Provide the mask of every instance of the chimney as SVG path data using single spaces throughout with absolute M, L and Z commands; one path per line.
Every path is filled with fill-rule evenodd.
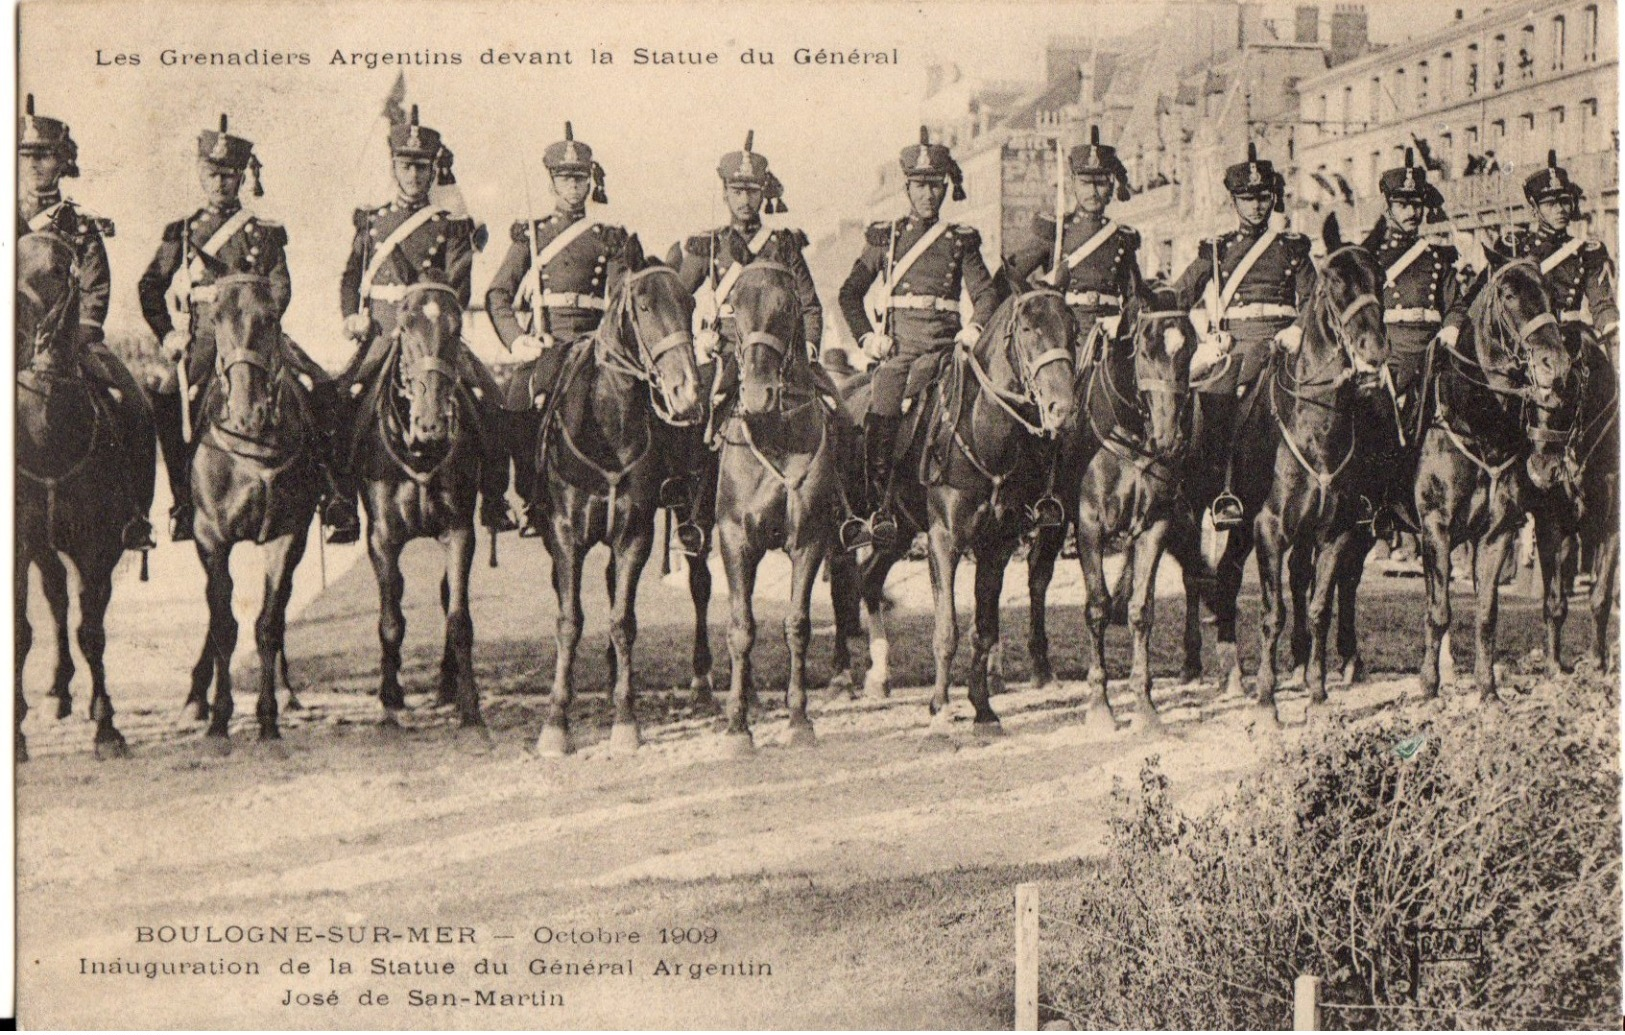
M 1367 51 L 1369 45 L 1368 26 L 1368 15 L 1364 5 L 1355 3 L 1340 3 L 1335 6 L 1331 19 L 1329 63 L 1334 66 L 1359 57 Z
M 1312 44 L 1318 42 L 1319 7 L 1311 5 L 1301 5 L 1296 8 L 1295 19 L 1295 33 L 1294 42 L 1301 44 Z

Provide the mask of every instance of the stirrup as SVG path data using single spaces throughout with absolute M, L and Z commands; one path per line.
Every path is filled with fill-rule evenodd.
M 1060 501 L 1051 495 L 1044 495 L 1027 509 L 1030 523 L 1038 528 L 1059 527 L 1065 525 L 1065 511 Z
M 481 510 L 481 524 L 494 534 L 515 531 L 520 527 L 511 514 L 505 501 L 498 500 L 483 506 Z
M 683 476 L 673 476 L 665 479 L 661 482 L 658 492 L 658 506 L 663 509 L 680 510 L 686 509 L 690 503 L 688 479 Z
M 540 508 L 527 504 L 523 509 L 519 530 L 519 538 L 525 539 L 542 538 L 545 531 L 540 523 Z
M 193 509 L 191 505 L 183 504 L 177 504 L 171 508 L 169 528 L 171 541 L 176 542 L 192 541 L 194 537 L 193 532 Z
M 1228 531 L 1239 527 L 1243 520 L 1244 509 L 1242 501 L 1229 490 L 1225 489 L 1215 499 L 1209 509 L 1214 529 L 1220 531 Z
M 332 500 L 323 508 L 322 521 L 327 530 L 324 542 L 335 545 L 342 545 L 357 542 L 360 537 L 360 523 L 359 516 L 352 505 L 347 505 L 343 500 Z
M 838 537 L 841 548 L 846 552 L 854 551 L 862 547 L 872 545 L 873 541 L 867 520 L 853 514 L 842 522 L 838 531 Z
M 899 537 L 899 527 L 895 518 L 886 508 L 876 511 L 870 518 L 868 522 L 868 529 L 873 543 L 877 546 L 885 548 L 894 546 L 897 542 Z
M 676 541 L 676 549 L 682 554 L 692 557 L 700 555 L 706 546 L 706 536 L 702 527 L 692 522 L 685 521 L 677 524 L 675 529 Z
M 145 551 L 157 548 L 157 544 L 153 537 L 153 527 L 144 515 L 135 515 L 126 523 L 121 531 L 121 541 L 124 549 L 128 551 Z

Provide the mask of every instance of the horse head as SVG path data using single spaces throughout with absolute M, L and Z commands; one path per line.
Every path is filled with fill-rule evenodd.
M 805 354 L 801 309 L 789 268 L 777 263 L 757 261 L 745 268 L 729 297 L 738 334 L 737 357 L 740 381 L 738 411 L 749 416 L 778 409 L 792 365 Z
M 683 287 L 674 270 L 653 259 L 640 270 L 624 274 L 612 288 L 606 318 L 598 333 L 599 362 L 650 383 L 657 414 L 670 424 L 692 424 L 702 417 L 703 402 L 691 328 L 694 298 Z
M 216 294 L 210 317 L 217 349 L 217 370 L 224 387 L 223 401 L 217 419 L 224 430 L 249 439 L 261 440 L 273 433 L 278 420 L 277 387 L 282 365 L 280 313 L 268 278 L 254 273 L 237 273 L 219 278 L 214 285 Z
M 1382 376 L 1389 354 L 1381 295 L 1385 273 L 1371 253 L 1361 246 L 1342 244 L 1334 223 L 1329 221 L 1326 236 L 1329 251 L 1319 269 L 1316 286 L 1308 303 L 1300 352 L 1300 370 L 1328 373 L 1334 381 L 1352 380 L 1361 393 L 1375 392 L 1385 384 Z M 1304 385 L 1318 380 L 1312 372 L 1299 379 Z
M 1073 420 L 1078 406 L 1073 387 L 1076 359 L 1076 337 L 1073 316 L 1061 292 L 1042 287 L 1016 296 L 1004 303 L 976 345 L 976 357 L 986 363 L 994 381 L 1012 387 L 1020 399 L 1038 410 L 1039 422 L 1035 431 L 1045 437 L 1055 437 Z
M 1179 306 L 1177 293 L 1160 283 L 1151 285 L 1143 297 L 1132 298 L 1124 319 L 1132 338 L 1134 382 L 1142 412 L 1146 415 L 1145 445 L 1155 457 L 1171 458 L 1184 448 L 1186 434 L 1184 417 L 1190 393 L 1190 368 L 1198 336 L 1186 310 Z
M 1526 416 L 1526 431 L 1533 447 L 1526 465 L 1531 480 L 1538 489 L 1548 489 L 1561 474 L 1578 395 L 1574 388 L 1574 358 L 1561 330 L 1553 297 L 1537 264 L 1527 259 L 1511 259 L 1488 248 L 1484 250 L 1492 268 L 1485 286 L 1472 308 L 1475 356 L 1492 390 L 1504 396 L 1522 397 L 1536 412 Z
M 453 288 L 430 279 L 408 286 L 399 310 L 397 328 L 399 350 L 396 368 L 396 390 L 408 406 L 403 440 L 409 448 L 445 444 L 453 439 L 458 431 L 457 360 L 462 321 L 461 304 Z
M 77 358 L 79 291 L 76 254 L 68 241 L 55 233 L 44 231 L 26 234 L 17 242 L 16 369 L 64 376 L 73 371 Z

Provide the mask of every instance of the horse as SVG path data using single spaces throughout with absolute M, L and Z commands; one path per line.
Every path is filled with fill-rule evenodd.
M 1087 596 L 1085 617 L 1095 653 L 1086 678 L 1091 694 L 1085 717 L 1102 716 L 1116 724 L 1107 696 L 1106 635 L 1115 595 L 1107 589 L 1103 560 L 1110 542 L 1121 540 L 1125 548 L 1125 576 L 1133 594 L 1125 601 L 1133 638 L 1131 684 L 1136 694 L 1135 724 L 1154 729 L 1159 720 L 1150 696 L 1150 639 L 1154 610 L 1156 572 L 1165 548 L 1171 545 L 1187 575 L 1185 670 L 1199 672 L 1202 641 L 1195 579 L 1203 572 L 1194 509 L 1184 493 L 1182 474 L 1190 431 L 1190 366 L 1196 342 L 1195 329 L 1171 292 L 1154 286 L 1148 300 L 1130 299 L 1121 325 L 1127 336 L 1105 340 L 1086 377 L 1082 403 L 1083 423 L 1095 448 L 1083 471 L 1077 488 L 1076 536 Z
M 229 746 L 228 723 L 234 711 L 230 667 L 239 629 L 232 613 L 231 552 L 240 541 L 266 546 L 265 594 L 255 629 L 260 665 L 260 686 L 256 712 L 261 740 L 279 739 L 276 677 L 284 658 L 286 611 L 322 485 L 316 464 L 324 434 L 310 394 L 283 357 L 280 318 L 267 277 L 239 272 L 216 280 L 216 300 L 211 316 L 218 345 L 214 386 L 204 402 L 204 418 L 190 474 L 196 506 L 195 545 L 206 575 L 210 622 L 192 677 L 188 704 L 196 718 L 211 718 L 207 736 Z M 215 696 L 211 717 L 207 693 L 212 680 Z
M 1291 358 L 1278 353 L 1265 375 L 1266 402 L 1275 425 L 1276 451 L 1270 492 L 1253 523 L 1260 586 L 1261 640 L 1256 703 L 1278 724 L 1276 652 L 1287 615 L 1288 579 L 1296 630 L 1308 630 L 1303 676 L 1312 706 L 1326 702 L 1326 653 L 1331 614 L 1347 556 L 1354 548 L 1363 500 L 1349 476 L 1360 447 L 1356 396 L 1373 397 L 1387 382 L 1380 377 L 1389 356 L 1382 302 L 1383 270 L 1365 248 L 1343 244 L 1329 222 L 1326 256 L 1301 316 L 1302 339 Z
M 1535 522 L 1535 540 L 1541 567 L 1546 664 L 1551 672 L 1570 671 L 1562 656 L 1562 633 L 1568 610 L 1568 596 L 1577 565 L 1586 564 L 1592 577 L 1587 603 L 1593 623 L 1592 657 L 1599 672 L 1610 665 L 1608 628 L 1618 561 L 1619 457 L 1618 416 L 1619 374 L 1601 345 L 1583 323 L 1567 320 L 1562 327 L 1578 383 L 1570 406 L 1559 409 L 1534 409 L 1530 438 L 1562 448 L 1564 460 L 1555 478 L 1544 488 L 1532 482 L 1529 503 Z
M 1077 413 L 1074 392 L 1076 349 L 1072 315 L 1059 291 L 1038 288 L 1004 300 L 972 348 L 956 348 L 939 383 L 916 403 L 925 432 L 909 445 L 898 467 L 917 466 L 919 479 L 898 479 L 895 491 L 902 533 L 891 547 L 875 547 L 861 565 L 855 581 L 869 619 L 871 666 L 864 680 L 867 695 L 879 697 L 889 693 L 889 636 L 886 629 L 884 582 L 891 567 L 906 555 L 916 531 L 927 531 L 935 614 L 934 653 L 936 676 L 929 707 L 934 731 L 946 731 L 949 675 L 959 635 L 953 586 L 960 555 L 975 554 L 975 626 L 969 688 L 978 732 L 997 732 L 1000 720 L 989 704 L 990 659 L 999 641 L 999 596 L 1006 567 L 1028 521 L 1027 509 L 1042 497 L 1056 439 Z M 844 400 L 848 418 L 861 425 L 870 389 L 858 385 Z M 832 594 L 843 599 L 832 571 Z
M 386 727 L 397 726 L 406 701 L 399 677 L 405 622 L 401 604 L 405 584 L 400 566 L 401 551 L 411 539 L 434 537 L 444 545 L 445 567 L 439 591 L 446 625 L 437 694 L 440 704 L 456 704 L 461 728 L 484 731 L 472 662 L 474 630 L 469 605 L 469 581 L 475 546 L 474 515 L 479 486 L 482 430 L 473 398 L 459 379 L 456 353 L 460 346 L 462 311 L 455 291 L 446 284 L 427 279 L 405 288 L 394 336 L 378 374 L 362 397 L 354 434 L 351 469 L 361 483 L 368 524 L 368 550 L 379 588 L 381 661 L 379 694 Z
M 60 719 L 71 714 L 70 684 L 74 671 L 68 640 L 68 586 L 63 554 L 72 562 L 80 580 L 78 642 L 92 677 L 93 752 L 98 759 L 126 757 L 129 746 L 115 724 L 104 659 L 106 643 L 105 618 L 113 590 L 113 572 L 123 553 L 122 526 L 129 513 L 151 509 L 156 468 L 131 464 L 111 431 L 122 425 L 155 441 L 155 430 L 143 399 L 103 399 L 78 360 L 79 294 L 76 254 L 69 242 L 49 231 L 26 234 L 17 241 L 16 358 L 17 377 L 14 600 L 15 660 L 15 746 L 17 761 L 26 761 L 24 669 L 34 636 L 27 616 L 29 567 L 38 567 L 55 623 L 57 656 L 53 684 Z
M 611 595 L 610 635 L 614 657 L 614 717 L 610 741 L 613 752 L 633 752 L 642 743 L 634 708 L 631 655 L 637 632 L 635 609 L 638 582 L 651 550 L 663 471 L 653 445 L 655 424 L 698 422 L 703 406 L 691 331 L 692 300 L 671 268 L 655 262 L 618 278 L 608 294 L 605 319 L 596 332 L 568 356 L 545 415 L 530 471 L 542 485 L 544 540 L 553 562 L 553 584 L 558 601 L 556 666 L 551 700 L 536 746 L 537 754 L 558 757 L 575 750 L 568 717 L 574 694 L 573 667 L 583 623 L 580 594 L 585 553 L 596 543 L 604 543 L 612 553 L 605 573 Z
M 732 754 L 748 754 L 753 747 L 748 714 L 752 681 L 751 653 L 755 638 L 753 598 L 758 567 L 767 550 L 782 547 L 791 558 L 790 611 L 783 624 L 790 655 L 787 701 L 790 744 L 811 745 L 816 739 L 807 711 L 806 654 L 811 634 L 810 605 L 818 571 L 834 540 L 842 490 L 837 443 L 841 436 L 830 400 L 814 380 L 803 336 L 802 316 L 791 271 L 781 264 L 758 260 L 744 269 L 730 297 L 738 330 L 736 353 L 740 382 L 732 411 L 719 426 L 720 466 L 716 508 L 718 541 L 727 574 L 732 612 L 728 640 L 731 662 L 726 741 Z
M 1485 285 L 1469 307 L 1470 323 L 1454 347 L 1435 347 L 1428 420 L 1422 442 L 1415 497 L 1422 528 L 1420 540 L 1427 598 L 1425 649 L 1420 678 L 1423 695 L 1430 700 L 1439 695 L 1441 651 L 1449 651 L 1451 549 L 1466 542 L 1473 544 L 1477 601 L 1475 683 L 1484 704 L 1499 704 L 1493 660 L 1498 608 L 1498 572 L 1521 527 L 1530 492 L 1548 490 L 1561 472 L 1568 436 L 1543 433 L 1545 416 L 1566 411 L 1573 406 L 1578 379 L 1571 376 L 1574 362 L 1560 330 L 1553 299 L 1535 262 L 1508 259 L 1486 248 L 1491 266 Z

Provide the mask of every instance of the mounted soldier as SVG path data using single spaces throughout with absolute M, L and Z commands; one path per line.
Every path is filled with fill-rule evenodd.
M 1406 148 L 1404 167 L 1384 171 L 1378 183 L 1388 208 L 1362 244 L 1386 272 L 1382 300 L 1390 352 L 1388 362 L 1400 435 L 1391 420 L 1372 420 L 1369 430 L 1379 439 L 1362 452 L 1380 475 L 1372 484 L 1380 486 L 1381 498 L 1372 499 L 1375 535 L 1392 539 L 1401 527 L 1415 528 L 1408 497 L 1412 494 L 1414 458 L 1407 462 L 1405 445 L 1419 440 L 1421 430 L 1415 424 L 1426 357 L 1435 342 L 1452 349 L 1468 321 L 1466 299 L 1457 277 L 1458 251 L 1452 244 L 1432 239 L 1421 232 L 1426 219 L 1442 220 L 1444 200 L 1437 187 L 1428 182 L 1426 169 L 1415 164 L 1413 150 Z
M 60 179 L 78 176 L 78 149 L 66 122 L 36 115 L 33 95 L 29 94 L 18 127 L 18 173 L 17 236 L 44 231 L 62 238 L 74 252 L 79 288 L 78 340 L 81 360 L 92 380 L 100 384 L 111 400 L 121 446 L 133 469 L 151 471 L 156 461 L 147 398 L 124 363 L 107 346 L 103 327 L 110 300 L 110 269 L 103 239 L 115 233 L 113 221 L 95 215 L 61 194 Z M 130 513 L 120 536 L 126 550 L 145 550 L 155 546 L 146 512 Z
M 875 362 L 870 409 L 865 418 L 865 449 L 870 499 L 869 535 L 879 544 L 898 533 L 890 508 L 893 454 L 911 370 L 917 361 L 959 345 L 974 346 L 997 305 L 997 291 L 982 256 L 980 234 L 972 227 L 939 219 L 950 181 L 954 201 L 965 201 L 962 172 L 947 146 L 930 143 L 926 127 L 921 128 L 919 143 L 903 149 L 900 156 L 911 213 L 897 219 L 872 223 L 866 230 L 865 247 L 839 291 L 840 308 L 854 338 Z M 873 326 L 864 297 L 878 278 L 886 294 L 880 328 Z M 973 309 L 970 322 L 961 324 L 960 299 L 962 290 L 969 294 Z
M 1203 470 L 1225 469 L 1223 485 L 1210 507 L 1215 528 L 1228 531 L 1243 520 L 1243 502 L 1232 492 L 1233 472 L 1229 462 L 1235 440 L 1257 403 L 1257 390 L 1276 341 L 1292 349 L 1302 331 L 1294 325 L 1301 305 L 1310 297 L 1316 278 L 1307 236 L 1271 227 L 1270 213 L 1284 211 L 1284 178 L 1248 144 L 1248 160 L 1228 167 L 1224 179 L 1240 222 L 1239 229 L 1221 237 L 1202 241 L 1195 260 L 1174 284 L 1182 306 L 1190 308 L 1201 338 L 1192 366 L 1193 387 L 1198 393 L 1198 424 L 1193 455 L 1202 458 Z
M 218 129 L 203 130 L 198 139 L 198 175 L 207 203 L 189 216 L 166 224 L 157 251 L 137 285 L 145 321 L 159 338 L 167 367 L 152 396 L 156 426 L 173 499 L 170 530 L 173 541 L 192 540 L 193 505 L 190 476 L 193 448 L 192 417 L 216 372 L 216 346 L 210 313 L 215 299 L 215 280 L 230 274 L 250 273 L 267 278 L 280 317 L 291 301 L 291 281 L 286 259 L 287 232 L 281 224 L 262 218 L 241 203 L 239 196 L 245 177 L 251 178 L 253 195 L 262 196 L 261 165 L 251 140 L 229 133 L 228 117 L 222 114 Z M 339 500 L 328 463 L 322 463 L 330 500 L 323 519 L 331 527 L 330 542 L 354 542 L 358 526 L 353 508 Z M 291 340 L 283 338 L 283 355 L 313 397 L 331 378 Z M 321 389 L 324 404 L 329 389 Z
M 1598 339 L 1606 343 L 1611 354 L 1617 357 L 1618 321 L 1615 266 L 1604 243 L 1595 239 L 1571 237 L 1567 228 L 1578 217 L 1583 191 L 1557 163 L 1555 151 L 1549 151 L 1547 167 L 1527 178 L 1523 193 L 1536 217 L 1534 226 L 1524 231 L 1513 231 L 1505 237 L 1511 255 L 1535 260 L 1555 294 L 1566 331 L 1573 325 L 1588 326 Z
M 542 160 L 550 175 L 557 209 L 542 219 L 517 221 L 512 227 L 512 244 L 486 295 L 486 311 L 501 341 L 518 362 L 507 387 L 506 400 L 512 432 L 508 446 L 515 459 L 534 448 L 545 400 L 554 390 L 569 346 L 596 331 L 605 314 L 608 286 L 625 273 L 639 269 L 644 261 L 641 243 L 626 227 L 587 217 L 586 203 L 607 204 L 604 169 L 586 143 L 575 140 L 571 123 L 565 122 L 564 139 L 548 146 Z M 515 487 L 524 505 L 520 535 L 531 539 L 543 534 L 535 502 L 536 487 L 530 478 L 517 476 Z
M 436 130 L 420 125 L 415 104 L 406 123 L 391 127 L 389 141 L 398 196 L 386 205 L 358 208 L 354 214 L 355 235 L 340 285 L 344 334 L 357 344 L 356 353 L 338 380 L 350 397 L 359 396 L 374 380 L 391 352 L 399 310 L 410 286 L 426 281 L 449 286 L 465 312 L 470 301 L 473 255 L 484 243 L 484 231 L 469 217 L 459 217 L 430 200 L 431 187 L 454 185 L 453 156 Z M 503 432 L 502 391 L 489 371 L 464 343 L 457 351 L 457 378 L 468 389 L 480 414 L 482 429 L 481 522 L 494 533 L 517 528 L 507 511 L 508 464 Z M 346 485 L 346 496 L 353 496 L 353 487 Z

